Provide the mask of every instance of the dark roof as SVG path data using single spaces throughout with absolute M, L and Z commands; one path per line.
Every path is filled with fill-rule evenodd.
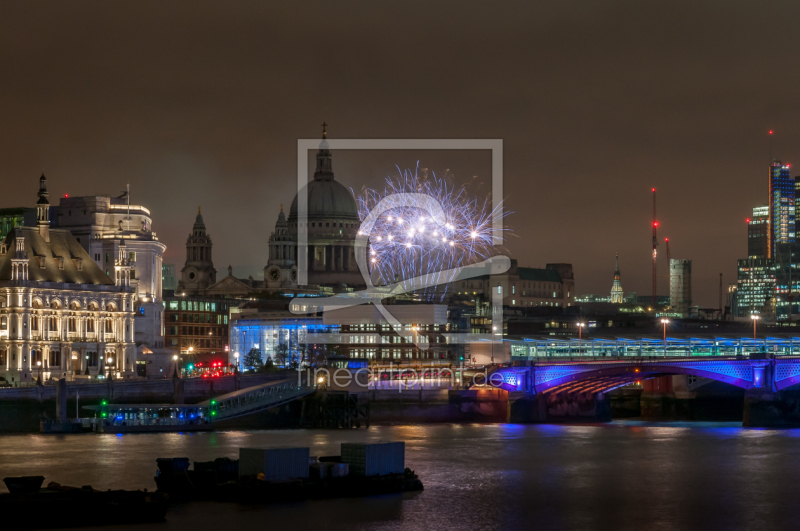
M 520 280 L 550 282 L 560 282 L 562 281 L 561 277 L 557 271 L 552 269 L 542 269 L 534 268 L 518 267 L 517 270 Z
M 11 280 L 12 270 L 11 260 L 15 255 L 15 238 L 20 233 L 24 238 L 24 244 L 28 259 L 28 280 L 101 285 L 114 285 L 114 281 L 101 270 L 72 234 L 67 230 L 49 229 L 49 242 L 45 241 L 36 227 L 18 227 L 8 233 L 4 241 L 7 249 L 5 254 L 0 256 L 0 280 Z M 63 258 L 63 269 L 59 268 L 58 257 Z M 44 257 L 44 267 L 41 267 L 38 257 Z M 77 267 L 76 260 L 81 262 L 81 271 Z

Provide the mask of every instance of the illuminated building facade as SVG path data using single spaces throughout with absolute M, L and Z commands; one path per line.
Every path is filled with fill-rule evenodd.
M 4 239 L 9 232 L 15 227 L 22 226 L 36 226 L 36 208 L 22 208 L 8 208 L 0 209 L 0 240 Z
M 766 257 L 769 255 L 769 206 L 765 205 L 764 206 L 754 207 L 752 217 L 747 219 L 748 229 L 748 257 L 755 257 L 753 258 Z
M 467 280 L 454 282 L 446 285 L 448 300 L 460 296 L 474 297 L 479 296 L 484 301 L 492 301 L 494 297 L 500 297 L 504 306 L 530 307 L 539 306 L 564 307 L 573 305 L 575 301 L 575 282 L 571 263 L 547 264 L 545 268 L 518 267 L 516 259 L 512 259 L 509 271 L 503 275 L 482 276 Z
M 113 274 L 115 260 L 120 252 L 125 252 L 130 267 L 131 285 L 135 289 L 134 305 L 136 325 L 136 343 L 158 348 L 164 347 L 163 328 L 162 281 L 162 259 L 166 246 L 158 240 L 156 233 L 152 229 L 151 213 L 146 207 L 130 203 L 130 198 L 127 192 L 118 197 L 102 196 L 62 197 L 57 208 L 52 209 L 55 227 L 69 230 L 101 270 L 108 275 Z
M 769 168 L 769 242 L 767 258 L 773 258 L 778 244 L 795 242 L 795 212 L 796 208 L 795 179 L 790 176 L 790 165 L 782 165 L 780 161 L 774 161 Z
M 219 361 L 227 362 L 229 341 L 228 337 L 230 308 L 242 302 L 237 300 L 194 296 L 167 296 L 164 300 L 165 328 L 166 347 L 178 349 L 184 362 L 192 361 L 207 363 Z
M 296 311 L 310 311 L 307 316 L 290 313 L 287 301 L 261 301 L 243 304 L 233 312 L 231 318 L 231 355 L 239 354 L 240 361 L 254 348 L 264 363 L 270 358 L 278 366 L 321 363 L 328 356 L 362 359 L 374 364 L 427 363 L 450 363 L 463 348 L 459 345 L 449 343 L 446 334 L 455 330 L 449 321 L 447 306 L 428 304 L 399 304 L 385 306 L 403 327 L 403 334 L 398 334 L 373 305 L 364 305 L 324 312 L 322 316 L 313 311 L 314 299 L 309 297 L 309 305 L 304 308 L 300 304 Z M 417 346 L 415 339 L 424 344 L 427 348 Z
M 734 317 L 747 318 L 753 314 L 763 314 L 770 317 L 774 315 L 774 302 L 776 283 L 776 270 L 771 259 L 763 258 L 748 258 L 737 260 L 737 283 L 735 294 L 736 299 Z
M 131 284 L 131 265 L 124 247 L 115 256 L 107 274 L 96 263 L 68 230 L 51 228 L 49 203 L 45 176 L 41 175 L 36 227 L 14 227 L 0 243 L 0 374 L 11 383 L 53 378 L 75 379 L 108 376 L 127 378 L 135 376 L 134 313 L 135 288 Z

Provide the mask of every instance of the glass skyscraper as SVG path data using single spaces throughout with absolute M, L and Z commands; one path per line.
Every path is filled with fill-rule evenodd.
M 770 165 L 769 172 L 769 237 L 768 258 L 774 258 L 778 244 L 795 242 L 795 180 L 790 174 L 790 165 L 784 165 L 779 161 L 775 161 Z

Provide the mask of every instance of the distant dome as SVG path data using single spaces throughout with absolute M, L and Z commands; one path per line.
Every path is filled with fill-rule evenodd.
M 332 165 L 332 159 L 328 143 L 325 139 L 325 131 L 323 131 L 323 138 L 316 156 L 316 169 L 313 180 L 307 184 L 300 193 L 307 193 L 308 219 L 330 218 L 351 219 L 358 222 L 358 212 L 354 196 L 351 191 L 339 183 L 335 181 Z M 289 220 L 294 222 L 297 218 L 297 210 L 298 198 L 296 195 L 290 207 Z
M 346 187 L 334 180 L 326 180 L 314 179 L 300 193 L 308 193 L 308 219 L 321 218 L 346 218 L 358 220 L 358 212 L 354 196 Z M 290 207 L 289 220 L 297 220 L 297 210 L 298 198 L 296 195 Z

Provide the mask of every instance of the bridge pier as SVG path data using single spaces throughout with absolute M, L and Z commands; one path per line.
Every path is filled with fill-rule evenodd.
M 777 428 L 800 427 L 800 391 L 791 390 L 775 391 L 762 388 L 756 388 L 745 391 L 743 422 L 743 427 L 766 428 Z
M 590 423 L 611 422 L 611 411 L 609 399 L 604 393 L 596 393 L 564 392 L 533 395 L 526 393 L 510 393 L 509 398 L 509 423 L 576 423 L 583 422 Z

